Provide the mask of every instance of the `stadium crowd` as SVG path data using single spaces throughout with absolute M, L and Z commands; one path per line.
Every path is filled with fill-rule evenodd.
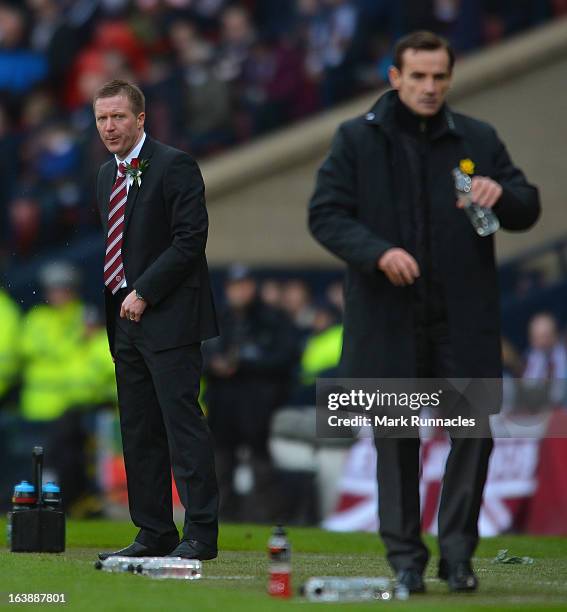
M 92 93 L 109 78 L 129 78 L 141 84 L 152 110 L 147 119 L 148 132 L 156 138 L 203 157 L 305 117 L 384 82 L 393 39 L 415 28 L 425 28 L 447 35 L 460 53 L 491 43 L 567 10 L 566 0 L 261 0 L 16 0 L 0 0 L 0 227 L 0 268 L 23 262 L 55 245 L 63 245 L 98 226 L 93 203 L 94 172 L 106 154 L 96 135 L 91 108 Z

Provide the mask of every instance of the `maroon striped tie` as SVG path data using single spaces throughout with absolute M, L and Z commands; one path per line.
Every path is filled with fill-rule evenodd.
M 126 168 L 125 164 L 121 163 L 118 168 L 117 178 L 112 188 L 109 205 L 108 228 L 104 267 L 104 283 L 113 294 L 117 292 L 123 283 L 124 277 L 122 254 L 122 249 L 125 209 L 127 197 L 127 183 Z

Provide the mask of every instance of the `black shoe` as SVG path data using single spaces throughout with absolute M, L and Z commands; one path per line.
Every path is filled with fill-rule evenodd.
M 442 580 L 447 581 L 449 576 L 449 565 L 447 560 L 443 558 L 440 558 L 438 568 L 438 578 Z
M 166 556 L 171 557 L 180 557 L 188 559 L 209 560 L 216 558 L 218 554 L 217 547 L 214 548 L 196 540 L 182 540 L 174 550 Z
M 407 589 L 410 594 L 421 593 L 425 593 L 425 586 L 422 575 L 418 570 L 409 568 L 409 569 L 400 570 L 397 574 L 396 579 L 398 585 L 402 585 Z
M 459 562 L 451 565 L 447 564 L 447 575 L 446 579 L 448 583 L 449 591 L 454 592 L 473 592 L 477 590 L 478 586 L 478 580 L 472 569 L 471 565 L 469 561 Z
M 101 562 L 110 557 L 122 556 L 129 557 L 135 557 L 166 556 L 171 551 L 171 547 L 166 549 L 145 546 L 145 545 L 135 541 L 130 545 L 123 549 L 114 552 L 102 553 L 97 554 Z

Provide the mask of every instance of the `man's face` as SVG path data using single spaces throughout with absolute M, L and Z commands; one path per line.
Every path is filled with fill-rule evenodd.
M 256 294 L 256 283 L 253 279 L 245 278 L 246 279 L 231 281 L 226 284 L 226 296 L 228 304 L 233 308 L 238 309 L 246 308 L 248 306 L 254 301 Z
M 124 159 L 137 143 L 143 131 L 145 116 L 143 112 L 136 116 L 132 110 L 130 102 L 125 95 L 117 95 L 112 97 L 97 99 L 94 105 L 94 109 L 97 129 L 102 140 L 108 150 L 120 159 Z
M 54 308 L 59 308 L 77 299 L 77 295 L 74 289 L 63 287 L 50 287 L 45 292 L 46 301 Z
M 402 68 L 391 67 L 389 71 L 389 77 L 392 87 L 397 90 L 401 101 L 412 111 L 416 114 L 425 117 L 431 117 L 439 111 L 445 101 L 451 82 L 452 75 L 449 67 L 450 63 L 448 53 L 444 48 L 433 50 L 422 50 L 406 49 L 402 56 Z
M 547 316 L 543 315 L 534 318 L 530 323 L 529 330 L 530 343 L 532 347 L 537 350 L 548 351 L 554 348 L 558 340 L 557 328 L 554 320 Z

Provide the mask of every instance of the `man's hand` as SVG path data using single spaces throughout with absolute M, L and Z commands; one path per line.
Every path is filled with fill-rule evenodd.
M 419 267 L 416 261 L 408 252 L 401 248 L 390 248 L 380 258 L 377 263 L 377 268 L 384 272 L 388 279 L 396 286 L 401 286 L 412 285 L 420 275 Z
M 472 202 L 482 207 L 492 208 L 501 197 L 503 190 L 502 186 L 491 178 L 478 176 L 474 176 L 472 179 L 472 189 L 470 194 Z M 456 207 L 463 208 L 465 204 L 465 199 L 459 198 Z
M 139 299 L 136 295 L 136 293 L 134 289 L 124 300 L 121 306 L 120 315 L 121 318 L 126 318 L 134 322 L 139 322 L 143 313 L 147 306 L 146 300 Z

